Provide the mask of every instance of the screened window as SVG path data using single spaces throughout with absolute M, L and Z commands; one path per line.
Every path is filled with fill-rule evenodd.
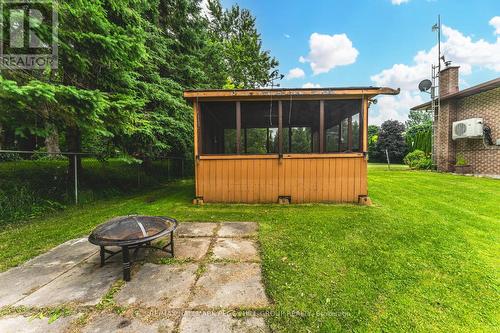
M 324 119 L 325 143 L 325 152 L 358 152 L 362 150 L 361 143 L 362 128 L 361 127 L 361 109 L 362 107 L 361 100 L 333 100 L 324 102 Z
M 243 154 L 316 153 L 358 152 L 362 151 L 362 105 L 361 100 L 327 100 L 323 102 L 323 118 L 321 114 L 321 101 L 307 100 L 285 100 L 281 101 L 200 102 L 199 146 L 202 154 Z M 282 128 L 280 132 L 279 126 L 280 122 L 279 112 L 281 102 Z
M 204 154 L 235 154 L 237 151 L 236 114 L 236 107 L 234 102 L 205 102 L 200 103 L 201 123 L 201 152 Z
M 242 139 L 241 143 L 242 147 L 241 152 L 247 154 L 278 154 L 278 102 L 273 102 L 241 102 L 241 131 Z
M 320 101 L 283 101 L 283 153 L 319 153 L 319 123 Z

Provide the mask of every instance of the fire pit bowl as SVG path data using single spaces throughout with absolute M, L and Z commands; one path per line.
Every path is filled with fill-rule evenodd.
M 102 224 L 93 230 L 88 239 L 92 244 L 100 246 L 100 258 L 102 267 L 107 259 L 121 252 L 123 257 L 123 277 L 125 281 L 130 281 L 130 272 L 131 264 L 129 250 L 133 248 L 135 257 L 140 248 L 151 248 L 163 251 L 174 256 L 174 244 L 173 233 L 179 223 L 174 219 L 168 217 L 152 216 L 130 215 L 126 216 L 116 217 Z M 169 243 L 162 247 L 150 245 L 152 241 L 169 234 Z M 121 247 L 120 251 L 112 251 L 106 248 L 108 246 Z

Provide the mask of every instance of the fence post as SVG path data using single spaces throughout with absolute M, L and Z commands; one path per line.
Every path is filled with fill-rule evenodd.
M 137 168 L 136 167 L 137 173 L 137 187 L 139 188 L 141 186 L 140 177 L 141 168 L 141 164 L 137 163 L 136 162 Z
M 389 171 L 390 169 L 390 161 L 388 151 L 389 150 L 385 149 L 387 161 Z
M 170 180 L 170 158 L 167 158 L 167 180 Z
M 77 155 L 75 154 L 73 155 L 74 169 L 74 181 L 75 199 L 75 204 L 78 204 L 78 177 L 77 172 L 78 168 L 77 159 Z

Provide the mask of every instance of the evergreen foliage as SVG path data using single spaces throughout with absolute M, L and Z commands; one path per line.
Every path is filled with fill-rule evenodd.
M 417 110 L 411 110 L 408 117 L 408 121 L 406 121 L 406 130 L 405 135 L 407 147 L 409 152 L 413 152 L 415 150 L 419 150 L 423 151 L 427 155 L 431 153 L 432 149 L 432 117 L 430 113 L 425 111 Z
M 57 70 L 2 70 L 0 77 L 0 147 L 36 149 L 40 147 L 20 147 L 15 144 L 21 138 L 57 136 L 63 151 L 91 151 L 105 156 L 118 155 L 134 157 L 146 162 L 160 155 L 190 155 L 192 147 L 192 110 L 182 97 L 183 89 L 208 88 L 222 88 L 230 83 L 235 87 L 258 87 L 267 85 L 276 74 L 277 61 L 263 50 L 254 17 L 248 10 L 235 6 L 224 10 L 218 1 L 210 1 L 210 13 L 208 18 L 201 13 L 200 0 L 152 0 L 148 1 L 126 0 L 63 0 L 56 6 L 59 18 L 59 65 Z M 49 27 L 41 27 L 42 32 L 50 31 Z

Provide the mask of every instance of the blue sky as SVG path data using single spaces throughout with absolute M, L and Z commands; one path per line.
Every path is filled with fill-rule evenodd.
M 417 93 L 417 85 L 420 80 L 430 76 L 430 64 L 434 59 L 436 40 L 431 28 L 441 13 L 443 28 L 443 47 L 446 58 L 461 66 L 461 89 L 500 76 L 500 0 L 358 0 L 354 1 L 342 0 L 286 0 L 222 0 L 223 5 L 227 7 L 235 3 L 250 10 L 256 18 L 258 28 L 262 38 L 264 48 L 269 50 L 280 61 L 280 71 L 288 76 L 280 83 L 284 87 L 301 87 L 307 84 L 321 87 L 345 86 L 384 85 L 403 89 L 399 97 L 380 97 L 379 102 L 371 111 L 371 123 L 379 123 L 387 119 L 405 120 L 409 107 L 427 100 L 428 96 Z

